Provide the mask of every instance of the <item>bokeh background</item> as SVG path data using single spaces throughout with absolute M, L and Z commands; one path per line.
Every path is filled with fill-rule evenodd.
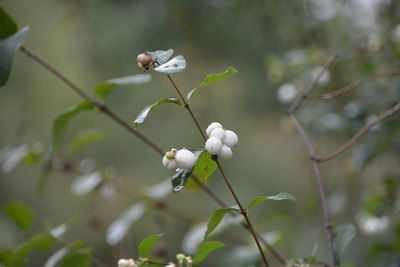
M 136 55 L 141 52 L 172 48 L 187 59 L 187 69 L 173 77 L 185 93 L 198 85 L 207 74 L 223 72 L 229 66 L 236 67 L 238 74 L 205 89 L 194 98 L 192 106 L 203 127 L 215 120 L 238 133 L 240 141 L 234 152 L 234 157 L 222 163 L 242 201 L 246 203 L 254 196 L 290 192 L 298 202 L 268 202 L 256 207 L 251 215 L 256 227 L 288 259 L 309 256 L 316 247 L 318 260 L 326 261 L 327 251 L 318 191 L 306 150 L 301 140 L 284 114 L 289 102 L 306 87 L 332 53 L 337 52 L 341 56 L 323 78 L 314 93 L 319 94 L 335 90 L 363 77 L 398 68 L 400 55 L 400 2 L 396 0 L 278 0 L 241 1 L 237 0 L 172 1 L 94 0 L 0 0 L 0 5 L 16 19 L 20 28 L 28 24 L 30 31 L 27 46 L 41 55 L 89 94 L 94 95 L 92 88 L 106 79 L 142 73 L 136 66 Z M 137 245 L 145 236 L 164 232 L 155 252 L 171 261 L 178 252 L 193 253 L 196 237 L 189 232 L 205 221 L 217 205 L 202 190 L 185 190 L 171 195 L 167 181 L 153 197 L 149 197 L 148 188 L 167 180 L 172 174 L 162 166 L 160 156 L 105 116 L 98 112 L 85 112 L 74 118 L 68 128 L 63 153 L 48 154 L 53 119 L 68 107 L 81 102 L 80 98 L 55 77 L 21 53 L 17 53 L 9 82 L 0 91 L 0 206 L 14 199 L 23 202 L 35 211 L 35 226 L 27 232 L 21 233 L 4 213 L 0 213 L 0 249 L 15 248 L 30 236 L 45 229 L 44 222 L 54 227 L 73 220 L 62 242 L 56 243 L 48 250 L 32 253 L 25 266 L 43 266 L 51 254 L 66 243 L 81 240 L 93 249 L 93 254 L 109 266 L 115 266 L 119 257 L 137 257 Z M 376 127 L 351 149 L 338 158 L 322 165 L 322 169 L 335 225 L 354 223 L 358 234 L 348 248 L 343 259 L 344 266 L 400 266 L 399 186 L 400 164 L 400 119 L 398 115 Z M 297 113 L 321 154 L 330 152 L 351 137 L 360 127 L 398 102 L 400 98 L 400 80 L 396 76 L 370 82 L 343 96 L 325 101 L 308 100 Z M 139 129 L 164 149 L 175 147 L 202 147 L 202 139 L 185 110 L 173 105 L 164 105 L 152 113 Z M 107 99 L 107 105 L 130 123 L 145 106 L 165 97 L 177 97 L 166 76 L 153 72 L 151 83 L 117 88 Z M 229 246 L 210 256 L 201 266 L 258 266 L 257 252 L 248 233 L 233 223 L 213 238 L 225 242 Z M 136 203 L 147 203 L 147 210 L 132 226 L 122 241 L 116 245 L 109 245 L 106 238 L 107 228 L 126 210 Z M 107 180 L 83 196 L 70 189 L 81 176 L 100 171 Z M 68 143 L 78 135 L 89 132 L 98 142 L 75 151 L 68 150 Z M 234 203 L 217 171 L 209 180 L 209 185 L 227 201 Z M 163 209 L 151 207 L 154 202 L 167 206 Z M 271 259 L 272 266 L 278 266 L 277 262 Z

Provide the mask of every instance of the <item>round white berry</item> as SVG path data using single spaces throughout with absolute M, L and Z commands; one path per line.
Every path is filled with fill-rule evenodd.
M 216 155 L 220 152 L 223 145 L 221 140 L 215 137 L 210 137 L 206 142 L 205 147 L 207 151 L 211 154 Z
M 178 168 L 178 164 L 176 160 L 177 159 L 168 159 L 167 156 L 164 156 L 162 160 L 162 164 L 165 165 L 163 166 L 170 170 L 176 170 L 174 169 Z
M 223 128 L 223 127 L 220 123 L 216 122 L 214 122 L 210 124 L 206 130 L 206 133 L 209 138 L 211 133 L 214 129 L 219 128 Z
M 118 262 L 118 267 L 133 267 L 135 266 L 135 262 L 131 259 L 127 260 L 129 259 L 120 259 Z
M 220 139 L 222 141 L 225 137 L 225 130 L 222 128 L 217 128 L 213 130 L 210 134 L 210 138 L 213 137 Z
M 225 133 L 225 138 L 223 139 L 223 143 L 228 146 L 231 147 L 236 146 L 238 142 L 238 137 L 236 133 L 230 130 L 226 130 Z
M 177 162 L 179 168 L 187 169 L 191 169 L 195 164 L 196 160 L 194 153 L 186 149 L 182 149 L 178 151 L 177 150 L 175 157 L 176 162 Z
M 218 158 L 223 159 L 227 159 L 231 158 L 233 154 L 231 148 L 229 146 L 225 145 L 223 145 L 220 152 L 218 154 Z

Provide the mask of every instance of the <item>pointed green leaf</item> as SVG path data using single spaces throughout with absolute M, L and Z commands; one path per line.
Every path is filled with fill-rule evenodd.
M 140 242 L 139 247 L 139 257 L 144 258 L 149 258 L 151 252 L 154 246 L 158 240 L 162 235 L 163 234 L 159 234 L 157 235 L 152 235 L 146 238 Z
M 236 74 L 237 74 L 237 70 L 236 69 L 232 67 L 228 67 L 226 71 L 223 73 L 217 74 L 213 74 L 206 76 L 206 77 L 202 83 L 187 94 L 187 98 L 188 102 L 190 102 L 192 97 L 200 90 L 205 87 L 220 80 L 227 78 Z
M 214 241 L 209 241 L 201 244 L 198 250 L 194 256 L 193 262 L 195 265 L 201 263 L 208 255 L 210 253 L 215 250 L 226 246 L 222 242 Z
M 249 204 L 248 205 L 247 209 L 251 209 L 252 208 L 256 205 L 266 200 L 291 200 L 296 201 L 296 200 L 291 194 L 287 193 L 279 193 L 278 195 L 272 196 L 260 196 L 253 198 Z
M 14 261 L 15 265 L 22 265 L 26 260 L 29 255 L 35 251 L 41 250 L 39 251 L 41 251 L 49 249 L 53 243 L 54 240 L 52 236 L 48 234 L 41 234 L 41 233 L 33 236 L 19 246 L 15 252 L 14 257 Z
M 64 138 L 67 127 L 69 122 L 74 116 L 83 111 L 85 111 L 93 109 L 94 105 L 92 103 L 88 102 L 82 102 L 81 104 L 75 105 L 66 110 L 65 112 L 57 116 L 53 123 L 53 147 L 55 150 L 59 149 Z
M 216 162 L 212 159 L 212 155 L 208 152 L 206 151 L 202 151 L 198 157 L 195 164 L 192 174 L 196 176 L 199 179 L 204 182 L 207 182 L 208 177 L 216 170 L 217 166 Z M 186 188 L 194 189 L 195 188 L 199 188 L 199 185 L 191 179 L 189 179 L 188 184 L 187 182 Z
M 1 6 L 0 8 L 0 38 L 4 38 L 9 36 L 12 35 L 18 31 L 18 28 L 16 23 L 7 13 Z
M 108 80 L 107 82 L 97 85 L 94 89 L 95 93 L 101 97 L 101 98 L 105 99 L 112 90 L 119 86 L 133 84 L 141 84 L 149 82 L 151 79 L 151 75 L 149 74 L 137 74 L 139 75 L 135 75 L 117 78 Z
M 186 169 L 178 168 L 176 171 L 176 172 L 172 178 L 172 188 L 174 192 L 178 192 L 178 191 L 182 190 L 187 183 L 189 178 L 192 173 L 193 169 Z
M 34 218 L 34 214 L 31 208 L 19 201 L 14 201 L 7 203 L 3 208 L 4 212 L 11 218 L 18 228 L 24 231 L 29 230 L 31 227 L 33 223 Z
M 147 117 L 150 112 L 155 109 L 162 104 L 169 103 L 171 103 L 176 104 L 181 106 L 182 104 L 181 100 L 180 100 L 176 98 L 165 98 L 145 107 L 139 114 L 134 121 L 133 126 L 135 128 L 136 128 L 141 124 L 142 124 Z
M 208 220 L 207 229 L 206 231 L 203 239 L 206 240 L 212 233 L 217 227 L 221 222 L 226 213 L 232 211 L 238 211 L 238 209 L 234 208 L 224 208 L 222 209 L 218 209 L 214 211 L 211 215 Z
M 4 249 L 0 250 L 0 263 L 3 263 L 6 265 L 4 266 L 12 266 L 14 257 L 14 252 L 10 249 Z M 0 265 L 1 267 L 1 264 Z
M 0 86 L 3 86 L 7 81 L 9 77 L 14 56 L 16 52 L 23 44 L 27 38 L 29 29 L 27 26 L 18 32 L 6 38 L 0 40 Z
M 92 264 L 89 259 L 88 255 L 81 255 L 83 254 L 76 252 L 78 253 L 71 253 L 64 256 L 60 262 L 59 266 L 62 267 L 88 267 L 92 266 Z
M 356 234 L 356 229 L 354 225 L 352 224 L 346 224 L 334 228 L 334 240 L 333 245 L 335 260 L 336 264 L 340 265 L 341 261 L 341 259 L 347 247 Z

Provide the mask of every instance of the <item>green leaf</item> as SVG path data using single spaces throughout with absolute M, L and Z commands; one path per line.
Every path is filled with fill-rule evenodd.
M 287 193 L 279 193 L 278 195 L 272 196 L 260 196 L 253 198 L 249 204 L 248 205 L 247 209 L 251 209 L 252 208 L 256 205 L 266 200 L 291 200 L 296 201 L 296 200 L 291 194 Z
M 4 263 L 7 266 L 11 266 L 13 263 L 14 256 L 14 252 L 10 249 L 2 249 L 4 250 L 0 250 L 0 263 Z
M 208 177 L 216 170 L 217 166 L 216 162 L 212 159 L 212 155 L 208 152 L 206 151 L 202 151 L 198 157 L 192 173 L 192 175 L 194 175 L 199 179 L 204 182 L 207 182 Z M 185 187 L 190 189 L 199 188 L 199 185 L 191 179 L 190 179 Z
M 226 213 L 232 211 L 238 211 L 238 209 L 234 208 L 225 208 L 221 209 L 218 209 L 214 211 L 211 215 L 208 220 L 207 229 L 203 238 L 205 240 L 207 239 L 218 226 L 221 222 Z
M 144 258 L 149 258 L 151 252 L 154 246 L 158 240 L 162 235 L 163 234 L 159 234 L 157 235 L 152 235 L 146 238 L 140 242 L 139 247 L 139 257 Z
M 228 67 L 226 71 L 224 73 L 216 74 L 211 74 L 207 76 L 201 84 L 192 90 L 187 94 L 187 98 L 188 102 L 190 102 L 192 97 L 201 89 L 208 86 L 209 85 L 223 79 L 227 78 L 236 74 L 237 74 L 237 70 L 236 69 L 232 67 Z
M 193 262 L 195 265 L 201 263 L 208 255 L 210 253 L 215 250 L 226 246 L 222 242 L 214 241 L 209 241 L 201 244 L 198 250 L 194 256 Z
M 187 183 L 190 176 L 192 174 L 193 168 L 191 169 L 186 169 L 178 168 L 176 172 L 172 178 L 172 188 L 174 192 L 178 192 L 178 191 L 182 190 Z
M 354 225 L 352 224 L 346 224 L 334 228 L 334 236 L 333 247 L 334 251 L 335 261 L 338 265 L 341 263 L 341 259 L 344 253 L 346 248 L 349 244 L 351 240 L 355 237 L 356 233 L 356 229 Z
M 94 105 L 92 103 L 88 102 L 85 101 L 77 105 L 75 105 L 69 108 L 63 113 L 57 116 L 53 123 L 53 147 L 55 150 L 59 149 L 64 138 L 67 127 L 70 120 L 77 114 L 83 111 L 85 111 L 93 109 Z
M 14 56 L 16 52 L 23 44 L 27 38 L 29 29 L 27 26 L 18 32 L 4 39 L 0 39 L 0 86 L 3 86 L 7 81 L 9 77 Z
M 7 13 L 1 6 L 0 8 L 0 38 L 4 38 L 9 36 L 12 35 L 18 31 L 18 28 L 16 23 Z
M 92 266 L 90 261 L 87 255 L 83 255 L 79 253 L 72 253 L 64 256 L 60 262 L 60 267 L 88 267 Z
M 135 128 L 136 128 L 141 124 L 142 124 L 150 112 L 162 104 L 169 103 L 171 103 L 176 104 L 181 106 L 182 104 L 181 100 L 180 100 L 176 98 L 165 98 L 145 107 L 139 114 L 134 121 L 133 126 Z
M 48 234 L 36 234 L 30 238 L 18 247 L 16 251 L 15 250 L 14 261 L 15 265 L 22 265 L 25 261 L 28 256 L 33 252 L 39 250 L 46 250 L 50 248 L 53 243 L 54 240 L 52 236 Z
M 7 203 L 3 208 L 4 212 L 11 218 L 18 228 L 24 231 L 26 231 L 30 229 L 33 223 L 34 218 L 34 214 L 32 209 L 23 203 L 19 201 L 14 201 Z
M 68 150 L 70 154 L 71 154 L 84 147 L 90 145 L 95 144 L 100 142 L 104 140 L 104 135 L 102 132 L 95 130 L 89 130 L 91 131 L 86 131 L 79 134 L 72 139 L 68 144 Z
M 137 75 L 127 76 L 113 79 L 109 80 L 104 83 L 98 84 L 94 89 L 95 93 L 101 97 L 101 98 L 105 99 L 111 91 L 117 87 L 122 85 L 137 84 L 141 84 L 149 82 L 151 79 L 151 75 L 149 74 L 139 74 Z

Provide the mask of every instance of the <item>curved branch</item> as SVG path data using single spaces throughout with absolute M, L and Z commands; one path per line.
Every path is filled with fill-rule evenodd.
M 333 152 L 332 152 L 326 156 L 321 156 L 323 157 L 318 158 L 318 162 L 322 163 L 337 157 L 343 153 L 347 150 L 353 145 L 363 136 L 373 127 L 388 118 L 392 116 L 397 112 L 400 110 L 400 103 L 397 104 L 374 120 L 365 125 L 362 129 L 353 136 L 350 140 Z
M 309 96 L 309 98 L 327 100 L 346 93 L 351 90 L 356 88 L 362 85 L 367 82 L 378 79 L 383 78 L 399 75 L 400 75 L 400 69 L 397 69 L 390 71 L 365 77 L 350 84 L 333 92 L 324 94 L 323 95 Z

